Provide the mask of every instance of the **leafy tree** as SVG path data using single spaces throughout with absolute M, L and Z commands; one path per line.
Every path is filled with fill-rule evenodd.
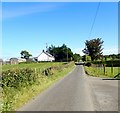
M 105 61 L 108 61 L 106 60 L 110 57 L 107 55 L 105 55 L 103 56 Z
M 88 55 L 86 55 L 86 61 L 91 61 L 91 57 Z
M 68 60 L 69 61 L 73 59 L 73 53 L 70 48 L 68 48 L 64 43 L 61 47 L 57 46 L 59 47 L 56 47 L 52 45 L 51 44 L 51 48 L 50 46 L 47 51 L 52 55 L 54 56 L 56 61 L 67 61 Z
M 73 58 L 75 62 L 79 62 L 81 59 L 81 58 L 80 54 L 75 53 L 73 56 Z
M 27 61 L 31 55 L 32 56 L 28 51 L 24 50 L 22 51 L 21 51 L 20 55 L 21 53 L 21 58 L 25 58 Z
M 120 59 L 120 52 L 117 56 L 118 59 Z
M 92 61 L 95 60 L 99 59 L 101 56 L 103 52 L 101 51 L 103 50 L 102 45 L 104 41 L 101 40 L 101 38 L 97 38 L 97 39 L 88 40 L 87 39 L 85 43 L 86 47 L 83 51 L 84 53 L 90 56 Z
M 82 57 L 82 61 L 91 61 L 91 57 L 88 55 L 83 55 Z
M 117 55 L 113 54 L 109 55 L 109 57 L 113 60 L 117 58 Z
M 86 55 L 83 55 L 82 57 L 82 61 L 86 61 Z

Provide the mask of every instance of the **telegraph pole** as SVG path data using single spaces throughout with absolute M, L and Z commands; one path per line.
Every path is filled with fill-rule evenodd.
M 67 48 L 67 63 L 68 61 L 68 46 Z
M 47 42 L 46 45 L 46 51 L 47 53 L 48 46 Z

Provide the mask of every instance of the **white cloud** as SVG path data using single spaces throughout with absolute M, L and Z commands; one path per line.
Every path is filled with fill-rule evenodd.
M 81 51 L 85 48 L 77 48 L 73 50 L 73 53 L 76 53 L 81 55 L 82 56 L 85 54 Z
M 54 4 L 37 4 L 33 5 L 35 4 L 31 5 L 33 6 L 25 5 L 18 4 L 17 8 L 15 5 L 14 7 L 5 5 L 5 8 L 4 6 L 2 11 L 3 13 L 3 19 L 7 18 L 11 18 L 21 16 L 27 15 L 39 12 L 45 12 L 50 11 L 58 7 L 58 5 Z
M 104 48 L 103 51 L 103 55 L 116 54 L 118 54 L 118 48 L 116 47 L 112 47 L 108 48 Z M 73 50 L 73 53 L 77 53 L 81 55 L 82 56 L 85 54 L 81 51 L 85 48 L 77 48 Z
M 109 48 L 105 48 L 103 51 L 104 56 L 105 55 L 114 54 L 118 54 L 118 47 L 111 47 Z

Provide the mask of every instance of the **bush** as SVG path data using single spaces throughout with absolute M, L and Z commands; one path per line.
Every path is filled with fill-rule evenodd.
M 120 60 L 111 60 L 107 61 L 93 61 L 90 63 L 95 64 L 105 64 L 107 68 L 108 67 L 113 67 L 111 66 L 116 67 L 120 67 Z
M 36 77 L 35 76 L 37 75 L 35 75 L 33 70 L 31 69 L 26 69 L 28 68 L 24 69 L 20 69 L 8 70 L 4 72 L 2 72 L 2 87 L 11 87 L 18 88 L 19 86 L 19 88 L 25 85 L 31 84 L 35 81 Z
M 92 65 L 90 64 L 92 63 L 89 62 L 85 63 L 85 65 L 86 66 L 90 67 Z

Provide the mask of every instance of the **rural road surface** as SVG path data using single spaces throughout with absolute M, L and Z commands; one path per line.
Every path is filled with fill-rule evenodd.
M 118 81 L 116 80 L 104 80 L 100 78 L 91 77 L 87 76 L 86 75 L 84 71 L 84 67 L 80 65 L 77 65 L 71 73 L 70 73 L 64 78 L 60 80 L 52 86 L 43 92 L 35 98 L 27 103 L 21 108 L 17 110 L 19 111 L 118 111 Z

